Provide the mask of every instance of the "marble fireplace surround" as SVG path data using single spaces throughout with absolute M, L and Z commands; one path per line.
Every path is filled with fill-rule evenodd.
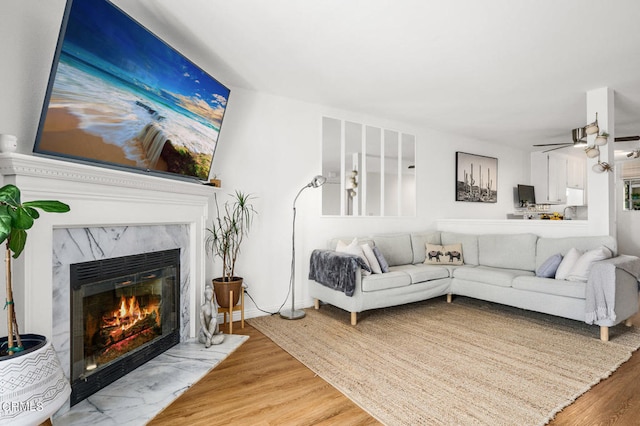
M 71 212 L 63 214 L 43 213 L 28 234 L 28 242 L 22 256 L 13 263 L 14 296 L 21 332 L 39 333 L 51 338 L 62 363 L 68 374 L 69 326 L 69 299 L 68 264 L 78 262 L 179 247 L 181 251 L 181 341 L 196 336 L 196 312 L 205 278 L 204 228 L 215 188 L 195 183 L 156 177 L 41 157 L 14 153 L 0 155 L 0 172 L 4 184 L 14 183 L 22 190 L 22 200 L 55 199 L 70 204 Z M 6 325 L 1 325 L 0 335 L 6 335 Z
M 180 248 L 180 342 L 186 342 L 190 336 L 189 330 L 191 323 L 190 310 L 191 304 L 188 295 L 190 294 L 189 269 L 190 248 L 189 239 L 190 234 L 188 225 L 169 225 L 121 226 L 82 228 L 65 228 L 53 229 L 53 280 L 52 284 L 53 314 L 53 326 L 52 343 L 60 359 L 66 376 L 70 378 L 70 348 L 71 340 L 70 303 L 71 296 L 70 285 L 70 265 L 76 263 L 171 249 Z

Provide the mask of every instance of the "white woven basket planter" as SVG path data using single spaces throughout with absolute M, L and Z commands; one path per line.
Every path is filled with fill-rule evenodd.
M 31 334 L 21 335 L 23 344 L 27 349 L 17 354 L 0 358 L 0 424 L 29 425 L 38 425 L 52 416 L 69 398 L 71 391 L 69 383 L 63 372 L 56 354 L 50 342 L 43 336 Z M 0 343 L 6 347 L 6 337 Z

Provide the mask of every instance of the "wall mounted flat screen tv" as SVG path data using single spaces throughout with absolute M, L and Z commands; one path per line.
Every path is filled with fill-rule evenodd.
M 522 207 L 526 207 L 530 205 L 535 205 L 536 203 L 535 194 L 535 190 L 533 186 L 527 185 L 518 184 L 517 188 L 518 192 L 519 206 Z
M 230 90 L 107 0 L 68 0 L 34 147 L 34 153 L 99 164 L 104 166 L 191 180 L 208 180 Z

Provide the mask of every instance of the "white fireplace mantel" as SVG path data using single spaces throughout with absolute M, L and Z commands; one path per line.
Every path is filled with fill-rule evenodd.
M 4 184 L 14 183 L 21 189 L 23 201 L 39 199 L 54 199 L 70 204 L 71 211 L 63 214 L 43 213 L 28 234 L 28 241 L 22 256 L 13 263 L 14 296 L 21 332 L 36 333 L 51 337 L 53 328 L 52 275 L 53 257 L 52 253 L 53 229 L 69 228 L 88 228 L 118 226 L 138 226 L 180 224 L 189 225 L 190 256 L 189 295 L 182 295 L 189 298 L 190 336 L 195 336 L 196 310 L 202 285 L 205 280 L 205 267 L 204 232 L 211 199 L 218 189 L 208 185 L 110 169 L 44 157 L 4 152 L 0 157 L 0 172 Z M 0 322 L 0 335 L 6 335 L 7 331 L 4 322 Z M 4 290 L 0 290 L 0 297 L 4 297 Z M 1 268 L 4 276 L 4 264 Z
M 68 184 L 81 183 L 86 189 L 86 185 L 98 185 L 108 193 L 112 191 L 121 192 L 123 188 L 150 191 L 148 195 L 156 193 L 155 197 L 161 197 L 166 200 L 161 194 L 171 193 L 204 197 L 210 197 L 217 189 L 211 186 L 201 184 L 196 181 L 191 181 L 165 178 L 143 173 L 137 173 L 69 161 L 63 161 L 47 157 L 9 153 L 2 153 L 0 157 L 0 174 L 6 178 L 14 176 L 24 178 L 30 178 L 52 180 L 57 188 L 62 183 Z

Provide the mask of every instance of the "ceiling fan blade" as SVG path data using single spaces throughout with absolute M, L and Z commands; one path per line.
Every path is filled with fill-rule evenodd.
M 626 137 L 617 137 L 613 140 L 616 142 L 636 141 L 640 140 L 640 136 L 628 136 Z
M 573 144 L 564 144 L 566 145 L 557 147 L 542 151 L 544 153 L 559 149 L 561 149 L 569 146 L 573 146 Z M 556 143 L 555 145 L 557 145 Z
M 556 143 L 552 144 L 541 144 L 531 145 L 535 147 L 548 146 L 557 146 L 561 145 L 563 146 L 567 146 L 574 145 L 571 143 Z

